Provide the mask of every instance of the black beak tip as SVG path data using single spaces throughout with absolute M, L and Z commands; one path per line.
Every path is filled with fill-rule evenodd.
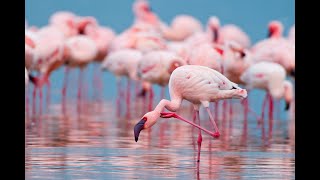
M 294 77 L 295 77 L 295 70 L 291 70 L 290 73 L 291 76 Z
M 134 130 L 135 141 L 137 142 L 139 137 L 139 135 L 141 131 L 142 130 L 143 130 L 145 122 L 147 122 L 143 119 L 142 119 L 135 125 Z
M 290 107 L 290 103 L 286 103 L 285 110 L 288 111 Z

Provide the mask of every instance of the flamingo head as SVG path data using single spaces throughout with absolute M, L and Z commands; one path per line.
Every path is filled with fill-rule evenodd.
M 135 15 L 137 18 L 149 23 L 153 24 L 157 24 L 159 21 L 158 22 L 158 17 L 153 13 L 151 8 L 148 2 L 149 1 L 143 0 L 136 0 L 136 1 L 133 6 L 133 11 Z
M 216 42 L 218 41 L 219 31 L 220 26 L 220 22 L 218 18 L 219 17 L 213 16 L 211 17 L 210 17 L 208 21 L 208 25 L 207 25 L 209 29 L 213 34 L 213 41 Z
M 145 129 L 151 128 L 157 121 L 157 120 L 160 116 L 160 113 L 156 111 L 151 111 L 147 113 L 146 113 L 136 125 L 135 124 L 134 131 L 135 140 L 137 143 L 139 136 L 140 132 Z
M 268 26 L 268 35 L 269 39 L 271 37 L 281 37 L 282 35 L 283 30 L 283 26 L 281 22 L 279 21 L 271 21 Z

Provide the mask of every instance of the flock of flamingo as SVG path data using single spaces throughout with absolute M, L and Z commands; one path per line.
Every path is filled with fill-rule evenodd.
M 249 36 L 235 24 L 220 25 L 219 17 L 213 16 L 209 18 L 205 27 L 196 18 L 189 15 L 177 15 L 168 26 L 151 9 L 149 3 L 145 0 L 136 0 L 133 5 L 133 11 L 135 19 L 132 25 L 120 34 L 116 34 L 111 28 L 100 25 L 94 17 L 84 17 L 78 16 L 71 12 L 61 11 L 55 13 L 50 17 L 48 25 L 40 28 L 26 24 L 25 35 L 25 69 L 26 88 L 30 81 L 34 86 L 33 95 L 34 99 L 38 90 L 41 101 L 43 85 L 47 85 L 50 91 L 50 82 L 49 78 L 52 72 L 65 65 L 65 79 L 62 91 L 63 102 L 65 101 L 67 85 L 67 77 L 71 68 L 80 68 L 78 99 L 83 96 L 82 72 L 89 63 L 100 63 L 101 69 L 95 69 L 95 77 L 102 76 L 98 72 L 109 71 L 117 77 L 119 89 L 121 76 L 127 78 L 128 86 L 126 94 L 121 92 L 117 101 L 118 107 L 121 99 L 126 95 L 127 116 L 130 117 L 131 81 L 135 82 L 136 86 L 135 90 L 136 96 L 144 96 L 144 104 L 148 104 L 144 112 L 147 112 L 135 126 L 134 131 L 135 141 L 138 141 L 140 132 L 153 126 L 159 118 L 175 118 L 190 124 L 199 129 L 198 138 L 198 163 L 200 159 L 200 154 L 203 131 L 216 139 L 221 135 L 209 107 L 210 102 L 214 102 L 217 110 L 219 100 L 223 100 L 224 110 L 230 102 L 226 99 L 243 99 L 241 103 L 243 107 L 245 116 L 252 110 L 249 108 L 248 97 L 249 90 L 256 88 L 262 89 L 267 92 L 263 102 L 262 113 L 262 118 L 266 107 L 269 102 L 269 118 L 273 116 L 274 99 L 285 99 L 287 111 L 294 100 L 294 91 L 295 63 L 295 25 L 291 27 L 287 36 L 282 35 L 284 28 L 281 22 L 274 20 L 268 24 L 268 37 L 252 45 Z M 180 107 L 183 100 L 187 100 L 193 104 L 194 114 L 192 122 L 175 113 Z M 214 132 L 200 126 L 199 111 L 200 105 L 205 106 Z M 155 84 L 162 87 L 161 95 L 162 99 L 153 110 L 153 99 L 154 93 L 152 88 Z M 166 100 L 164 91 L 168 86 L 171 100 Z M 31 74 L 37 71 L 37 77 Z M 164 112 L 165 108 L 171 112 Z

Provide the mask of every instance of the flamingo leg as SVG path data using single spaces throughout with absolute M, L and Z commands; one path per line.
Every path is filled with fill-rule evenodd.
M 218 121 L 218 113 L 219 113 L 219 101 L 216 101 L 214 106 L 215 106 L 215 109 L 214 110 L 215 110 L 215 119 L 217 119 L 217 121 Z M 218 123 L 218 122 L 217 122 Z
M 118 93 L 116 101 L 117 107 L 117 117 L 120 117 L 121 113 L 121 102 L 123 94 L 122 94 L 121 79 L 119 78 L 117 78 L 117 85 Z
M 197 142 L 198 146 L 198 151 L 197 162 L 200 162 L 200 154 L 201 150 L 202 138 L 202 134 L 200 129 L 199 129 Z M 194 110 L 195 116 L 196 118 L 194 119 L 198 120 L 198 125 L 201 126 L 200 121 L 199 114 L 199 110 Z
M 78 107 L 78 112 L 80 115 L 81 108 L 81 104 L 82 92 L 83 76 L 83 68 L 80 68 L 78 83 L 78 92 L 77 96 L 78 100 L 77 109 Z
M 266 94 L 263 102 L 262 109 L 261 118 L 259 122 L 258 120 L 258 123 L 259 125 L 264 118 L 264 111 L 267 103 L 268 95 L 269 94 Z
M 47 86 L 46 101 L 47 111 L 49 111 L 50 101 L 50 95 L 51 93 L 50 92 L 51 84 L 48 78 L 47 82 Z
M 64 115 L 66 112 L 66 100 L 67 92 L 68 78 L 70 70 L 71 69 L 67 66 L 65 67 L 65 71 L 64 75 L 65 74 L 63 83 L 62 94 L 62 109 Z
M 231 121 L 233 118 L 233 111 L 232 100 L 229 100 L 229 115 Z
M 210 107 L 206 107 L 207 112 L 209 116 L 209 118 L 214 127 L 215 131 L 214 136 L 219 137 L 220 135 L 220 133 L 215 121 L 213 117 L 209 108 Z
M 149 96 L 149 100 L 148 111 L 152 111 L 153 108 L 151 107 L 153 106 L 154 92 L 153 87 L 151 87 Z

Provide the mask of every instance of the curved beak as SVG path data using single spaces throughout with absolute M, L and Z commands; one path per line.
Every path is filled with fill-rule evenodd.
M 137 142 L 139 137 L 139 135 L 142 129 L 143 130 L 144 129 L 144 125 L 146 121 L 147 120 L 142 119 L 135 125 L 134 130 L 135 141 Z
M 293 69 L 290 71 L 290 75 L 294 77 L 295 77 L 295 69 Z
M 286 102 L 285 110 L 288 111 L 290 107 L 290 102 Z

